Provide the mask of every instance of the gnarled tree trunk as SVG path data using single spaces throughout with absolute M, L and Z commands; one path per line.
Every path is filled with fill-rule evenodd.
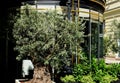
M 30 80 L 24 83 L 52 83 L 51 76 L 49 71 L 47 67 L 43 66 L 45 67 L 36 67 L 34 70 L 34 72 L 33 79 Z

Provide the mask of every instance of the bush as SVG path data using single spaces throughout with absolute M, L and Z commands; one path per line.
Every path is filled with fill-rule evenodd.
M 76 78 L 74 78 L 76 82 L 89 83 L 109 83 L 113 81 L 115 81 L 119 78 L 117 78 L 120 74 L 120 65 L 118 64 L 113 64 L 107 65 L 104 60 L 105 59 L 100 59 L 98 60 L 95 58 L 92 59 L 91 67 L 90 67 L 88 62 L 83 62 L 82 64 L 78 64 L 74 66 L 73 71 L 73 76 Z
M 103 70 L 98 70 L 98 71 L 94 73 L 92 71 L 92 76 L 94 81 L 97 83 L 99 83 L 102 79 L 102 77 L 106 74 L 101 71 Z
M 95 83 L 91 75 L 85 75 L 87 76 L 83 76 L 80 81 L 83 83 Z
M 75 81 L 75 79 L 73 75 L 65 75 L 67 76 L 63 77 L 60 78 L 62 82 L 67 83 L 74 83 Z
M 116 81 L 117 79 L 117 77 L 114 77 L 108 74 L 104 76 L 103 76 L 101 80 L 100 79 L 100 83 L 111 83 L 112 81 Z

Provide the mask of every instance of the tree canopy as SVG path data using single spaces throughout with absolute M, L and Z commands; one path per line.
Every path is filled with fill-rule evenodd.
M 78 56 L 80 56 L 81 48 L 80 43 L 83 42 L 83 38 L 84 34 L 83 29 L 85 28 L 84 24 L 82 20 L 76 21 L 74 22 L 67 19 L 68 18 L 64 19 L 64 16 L 56 12 L 58 11 L 53 11 L 39 12 L 36 10 L 34 10 L 29 7 L 25 7 L 24 9 L 23 7 L 22 13 L 16 18 L 16 22 L 14 24 L 13 32 L 13 36 L 16 42 L 15 50 L 18 51 L 19 55 L 17 57 L 18 61 L 19 60 L 26 56 L 31 56 L 35 65 L 36 63 L 49 64 L 55 67 L 56 69 L 61 67 L 64 65 L 70 65 L 71 57 L 71 56 L 76 54 L 76 52 Z M 76 49 L 77 47 L 77 51 Z

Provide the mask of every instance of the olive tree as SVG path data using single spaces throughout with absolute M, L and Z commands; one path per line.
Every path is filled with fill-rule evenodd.
M 84 25 L 83 20 L 74 22 L 67 19 L 68 18 L 64 19 L 64 16 L 59 15 L 57 12 L 58 11 L 53 11 L 39 12 L 30 8 L 27 7 L 23 8 L 22 12 L 16 19 L 14 25 L 13 32 L 13 36 L 15 40 L 16 44 L 15 48 L 14 49 L 19 52 L 18 53 L 17 59 L 19 60 L 26 56 L 31 56 L 33 61 L 35 65 L 39 63 L 43 65 L 48 65 L 54 66 L 54 68 L 58 71 L 64 65 L 70 65 L 71 57 L 71 56 L 76 54 L 77 52 L 77 56 L 80 56 L 81 47 L 80 44 L 83 40 L 84 33 L 83 30 L 85 26 Z M 77 51 L 76 49 L 77 47 Z

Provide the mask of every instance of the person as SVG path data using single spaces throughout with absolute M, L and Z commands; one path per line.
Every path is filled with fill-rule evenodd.
M 23 78 L 25 78 L 32 79 L 33 77 L 34 70 L 34 66 L 32 62 L 29 58 L 25 58 L 27 59 L 23 59 L 22 62 L 22 74 Z

